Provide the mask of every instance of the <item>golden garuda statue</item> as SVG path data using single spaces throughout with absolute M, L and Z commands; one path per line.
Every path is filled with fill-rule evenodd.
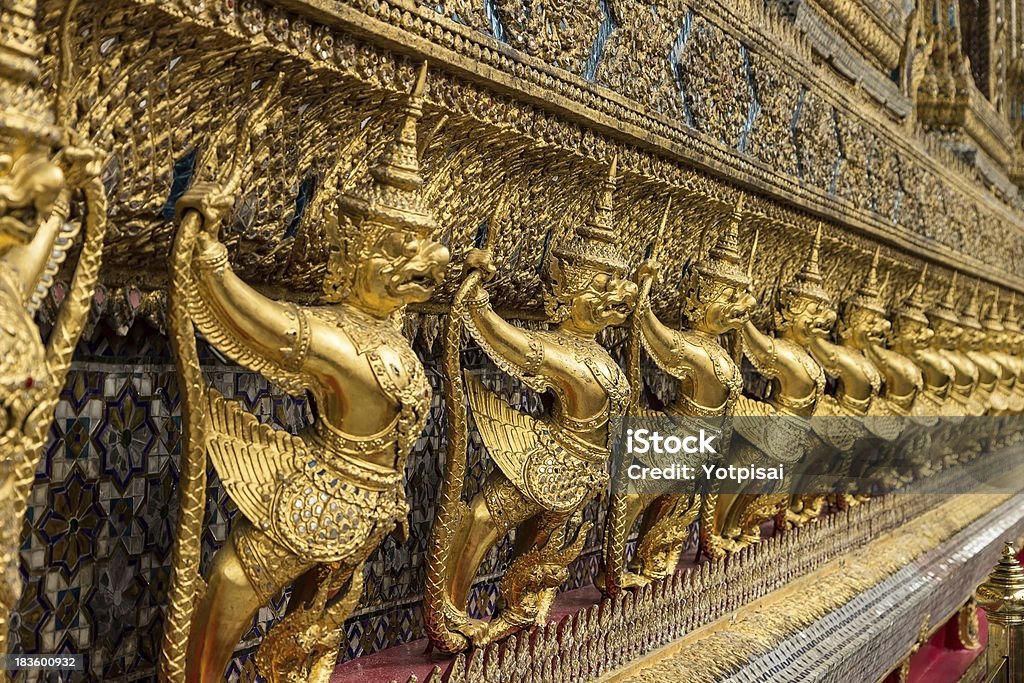
M 556 239 L 547 258 L 545 307 L 552 330 L 529 331 L 505 321 L 492 310 L 484 283 L 494 272 L 488 252 L 476 250 L 465 260 L 468 274 L 455 299 L 447 332 L 445 367 L 450 436 L 446 474 L 428 555 L 425 607 L 427 631 L 432 643 L 442 651 L 453 652 L 497 640 L 525 627 L 544 622 L 559 586 L 567 577 L 567 565 L 581 550 L 587 529 L 579 524 L 584 504 L 607 490 L 610 449 L 609 420 L 625 413 L 630 387 L 622 370 L 594 337 L 606 328 L 625 323 L 637 299 L 637 286 L 623 277 L 626 264 L 619 247 L 612 210 L 616 165 L 614 161 L 590 220 Z M 470 376 L 464 379 L 458 356 L 464 329 L 502 370 L 537 392 L 549 392 L 555 405 L 549 416 L 538 419 L 517 411 Z M 515 555 L 500 585 L 504 607 L 490 622 L 470 618 L 466 608 L 469 589 L 487 552 L 515 528 Z M 495 467 L 478 495 L 467 503 L 462 500 L 466 452 L 465 393 L 474 421 Z
M 1018 346 L 1020 333 L 1019 323 L 1015 311 L 1015 297 L 1011 297 L 1007 310 L 1000 315 L 998 293 L 998 289 L 993 296 L 983 323 L 986 331 L 985 350 L 1000 366 L 999 391 L 1006 402 L 1005 415 L 1024 415 L 1024 392 L 1020 382 L 1021 365 Z
M 364 181 L 338 199 L 336 224 L 328 223 L 326 233 L 331 245 L 323 306 L 302 307 L 264 297 L 234 274 L 217 230 L 233 202 L 239 175 L 238 165 L 224 188 L 207 182 L 194 185 L 178 202 L 179 225 L 172 260 L 171 327 L 186 395 L 187 460 L 182 475 L 182 518 L 177 539 L 171 608 L 162 656 L 164 680 L 198 683 L 222 678 L 232 652 L 257 610 L 288 584 L 294 584 L 288 615 L 267 634 L 257 654 L 257 667 L 268 681 L 328 681 L 336 661 L 343 623 L 359 596 L 364 560 L 407 514 L 403 482 L 404 462 L 427 417 L 431 393 L 423 367 L 399 329 L 406 304 L 428 301 L 443 277 L 449 258 L 447 249 L 432 238 L 438 227 L 423 199 L 416 138 L 426 67 L 404 107 L 398 131 Z M 218 350 L 294 395 L 309 396 L 316 421 L 297 435 L 274 430 L 206 385 L 197 364 L 193 325 Z M 197 574 L 207 453 L 242 517 L 215 558 L 205 586 Z
M 972 294 L 965 309 L 961 312 L 960 321 L 963 329 L 960 345 L 963 352 L 976 366 L 978 374 L 978 382 L 974 394 L 976 398 L 985 408 L 985 414 L 996 415 L 1003 414 L 1007 407 L 1005 396 L 998 391 L 1001 369 L 998 361 L 985 350 L 989 337 L 995 338 L 1001 330 L 992 327 L 993 322 L 998 323 L 998 319 L 989 321 L 989 329 L 982 323 L 979 302 L 980 281 L 976 281 Z
M 831 298 L 823 288 L 819 262 L 821 235 L 820 226 L 814 238 L 808 260 L 794 279 L 782 287 L 778 297 L 777 324 L 781 337 L 774 337 L 761 332 L 750 319 L 741 328 L 742 351 L 757 371 L 769 381 L 768 395 L 762 401 L 743 396 L 737 401 L 732 422 L 733 431 L 729 451 L 729 460 L 748 465 L 759 462 L 794 463 L 804 456 L 807 446 L 808 420 L 824 394 L 825 374 L 808 351 L 814 340 L 827 336 L 836 318 Z M 790 498 L 789 494 L 763 490 L 763 483 L 758 483 L 741 493 L 713 493 L 707 496 L 701 522 L 701 545 L 706 554 L 716 558 L 759 541 L 761 537 L 760 524 L 785 512 Z
M 1010 358 L 1016 369 L 1016 381 L 1014 385 L 1014 399 L 1021 408 L 1016 414 L 1024 414 L 1024 332 L 1021 327 L 1020 321 L 1015 309 L 1015 296 L 1011 296 L 1011 300 L 1008 309 L 1004 315 L 1002 321 L 1005 333 L 1003 344 L 1004 351 Z
M 813 442 L 817 455 L 831 458 L 830 477 L 849 478 L 848 486 L 856 487 L 855 480 L 861 478 L 868 463 L 864 457 L 899 436 L 903 425 L 882 395 L 883 375 L 873 360 L 891 328 L 878 277 L 880 249 L 876 249 L 864 280 L 853 295 L 847 299 L 837 323 L 838 343 L 833 343 L 825 336 L 813 336 L 808 348 L 814 358 L 834 383 L 834 392 L 826 393 L 815 409 L 816 420 L 812 421 L 812 430 L 818 438 Z M 788 523 L 800 525 L 820 515 L 826 496 L 823 492 L 802 492 L 794 497 L 786 514 Z M 860 503 L 866 492 L 844 489 L 838 492 L 837 500 L 844 505 Z
M 906 301 L 891 312 L 891 322 L 887 320 L 879 338 L 866 339 L 863 348 L 868 357 L 880 371 L 883 381 L 879 398 L 884 399 L 884 407 L 890 414 L 902 417 L 922 416 L 921 407 L 925 384 L 922 368 L 915 362 L 914 356 L 919 352 L 928 348 L 933 335 L 918 299 L 918 291 L 924 285 L 919 281 L 914 286 Z
M 743 389 L 742 373 L 719 338 L 744 325 L 757 301 L 748 292 L 750 278 L 739 251 L 738 229 L 742 214 L 742 197 L 732 213 L 727 227 L 706 258 L 688 269 L 679 292 L 686 329 L 676 330 L 664 325 L 653 311 L 648 294 L 660 267 L 655 257 L 646 261 L 639 271 L 641 298 L 634 316 L 634 336 L 661 370 L 677 380 L 675 399 L 664 411 L 665 416 L 685 426 L 687 433 L 723 433 L 724 419 L 731 412 Z M 609 594 L 673 574 L 691 525 L 699 516 L 701 500 L 700 495 L 663 495 L 615 491 L 606 528 L 604 588 Z M 626 540 L 637 518 L 641 518 L 634 561 L 636 571 L 624 571 Z M 639 406 L 639 372 L 633 372 L 634 415 L 662 415 L 660 411 Z M 639 359 L 629 365 L 639 367 Z
M 20 597 L 19 551 L 24 514 L 49 427 L 78 340 L 88 317 L 101 261 L 107 210 L 105 193 L 98 176 L 103 163 L 100 154 L 75 141 L 75 132 L 57 127 L 51 105 L 37 84 L 39 74 L 35 0 L 14 0 L 0 5 L 0 142 L 0 572 L 0 655 L 6 654 L 10 612 Z M 33 318 L 84 222 L 85 234 L 71 285 L 45 346 Z M 82 199 L 72 216 L 72 202 Z
M 944 298 L 928 309 L 926 314 L 934 331 L 933 348 L 952 366 L 954 373 L 950 394 L 951 401 L 948 410 L 949 414 L 963 416 L 978 416 L 984 414 L 986 407 L 974 395 L 979 379 L 978 367 L 962 350 L 960 344 L 963 331 L 960 319 L 956 311 L 956 292 L 957 274 L 955 270 Z
M 909 414 L 918 417 L 934 417 L 950 415 L 954 411 L 951 393 L 956 374 L 955 366 L 935 346 L 935 332 L 925 308 L 924 287 L 927 277 L 927 265 L 921 271 L 919 278 L 901 305 L 895 311 L 893 317 L 892 348 L 894 355 L 883 357 L 887 360 L 881 364 L 882 369 L 898 364 L 900 357 L 912 362 L 920 372 L 922 385 L 912 396 L 910 386 L 916 376 L 908 366 L 901 372 L 892 371 L 893 378 L 887 389 L 890 399 L 890 405 L 907 410 Z M 910 381 L 900 380 L 903 375 Z

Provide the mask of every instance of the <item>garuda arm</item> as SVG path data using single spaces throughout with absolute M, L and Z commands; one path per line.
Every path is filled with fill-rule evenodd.
M 539 374 L 544 364 L 544 350 L 542 342 L 530 332 L 507 322 L 490 307 L 488 294 L 481 284 L 468 290 L 465 302 L 466 309 L 465 318 L 466 328 L 473 338 L 502 371 L 521 380 L 533 390 L 542 392 L 550 387 L 550 382 Z
M 779 371 L 777 365 L 778 356 L 774 338 L 761 332 L 752 322 L 747 321 L 742 328 L 741 333 L 744 353 L 759 373 L 771 379 L 779 378 Z
M 0 258 L 0 262 L 7 266 L 20 286 L 23 298 L 30 310 L 34 311 L 45 294 L 66 254 L 67 250 L 78 231 L 79 223 L 65 223 L 69 213 L 70 191 L 65 187 L 58 197 L 49 218 L 42 224 L 31 242 L 11 249 L 7 254 Z
M 294 304 L 278 302 L 261 294 L 240 279 L 230 267 L 225 246 L 212 235 L 208 230 L 199 235 L 193 261 L 195 290 L 186 297 L 189 315 L 196 327 L 212 345 L 238 363 L 261 374 L 293 395 L 301 394 L 306 390 L 300 373 L 308 348 L 310 338 L 306 314 Z
M 646 299 L 638 313 L 639 317 L 639 325 L 642 343 L 646 351 L 660 368 L 680 380 L 687 378 L 692 372 L 693 363 L 691 358 L 687 356 L 685 343 L 681 334 L 665 325 L 659 320 Z

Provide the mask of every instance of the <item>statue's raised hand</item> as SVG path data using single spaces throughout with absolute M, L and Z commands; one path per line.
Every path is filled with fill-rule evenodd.
M 235 200 L 234 194 L 228 193 L 220 183 L 205 181 L 196 183 L 184 193 L 175 205 L 176 215 L 179 221 L 188 210 L 194 210 L 201 214 L 205 231 L 216 235 L 225 216 L 233 207 Z
M 483 281 L 490 281 L 494 276 L 496 272 L 496 268 L 493 263 L 493 257 L 489 251 L 475 248 L 469 251 L 465 259 L 463 272 L 468 276 L 471 272 L 479 272 Z
M 661 270 L 661 264 L 656 258 L 652 257 L 644 260 L 639 267 L 637 271 L 637 282 L 641 283 L 648 279 L 653 283 L 658 283 Z
M 71 187 L 81 187 L 101 173 L 106 157 L 102 151 L 93 147 L 82 145 L 68 145 L 62 149 L 62 164 L 67 184 Z

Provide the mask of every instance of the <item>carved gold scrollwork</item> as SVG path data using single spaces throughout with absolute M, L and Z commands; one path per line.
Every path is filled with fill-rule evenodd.
M 689 116 L 697 129 L 704 131 L 731 147 L 737 147 L 750 110 L 751 92 L 747 82 L 744 61 L 739 42 L 699 15 L 694 16 L 677 62 L 677 68 Z

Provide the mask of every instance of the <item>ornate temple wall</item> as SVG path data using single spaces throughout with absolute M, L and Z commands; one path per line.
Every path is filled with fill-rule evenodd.
M 167 268 L 175 204 L 190 183 L 223 178 L 236 127 L 282 76 L 243 178 L 237 209 L 223 232 L 238 273 L 273 297 L 307 304 L 318 299 L 327 253 L 323 224 L 335 218 L 333 203 L 380 151 L 421 60 L 431 62 L 420 138 L 426 196 L 455 262 L 435 302 L 416 308 L 405 326 L 434 389 L 429 421 L 406 466 L 405 487 L 411 509 L 409 539 L 388 538 L 367 563 L 362 598 L 345 628 L 343 660 L 423 637 L 423 568 L 444 462 L 440 321 L 462 275 L 461 261 L 473 243 L 485 238 L 498 268 L 491 301 L 509 318 L 534 327 L 542 316 L 542 266 L 551 239 L 585 218 L 613 156 L 622 174 L 614 205 L 630 269 L 642 261 L 667 198 L 674 202 L 661 252 L 666 272 L 652 296 L 666 320 L 678 317 L 677 287 L 686 264 L 708 252 L 741 196 L 747 213 L 738 238 L 759 248 L 752 258 L 758 325 L 774 327 L 770 306 L 777 288 L 801 269 L 816 226 L 823 225 L 824 288 L 836 299 L 852 295 L 878 246 L 887 300 L 901 301 L 926 263 L 925 299 L 938 300 L 954 271 L 979 283 L 983 297 L 1024 293 L 1024 209 L 1020 196 L 1019 101 L 1024 84 L 1014 70 L 1016 25 L 994 40 L 972 23 L 966 46 L 939 20 L 956 2 L 919 2 L 914 9 L 886 1 L 754 2 L 578 0 L 534 3 L 533 10 L 506 0 L 428 2 L 365 0 L 118 0 L 70 3 L 45 0 L 38 7 L 43 74 L 58 120 L 109 154 L 101 174 L 112 224 L 89 331 L 76 352 L 31 494 L 22 554 L 25 591 L 12 621 L 11 651 L 86 653 L 88 668 L 71 680 L 152 680 L 157 667 L 176 513 L 181 424 L 179 387 L 165 328 Z M 213 386 L 273 426 L 296 431 L 310 419 L 306 405 L 203 347 L 203 369 Z M 203 544 L 204 570 L 238 514 L 211 469 Z M 526 412 L 542 413 L 542 402 L 472 349 L 462 359 L 488 386 Z M 491 613 L 512 548 L 508 538 L 484 561 L 469 605 L 474 617 Z M 583 516 L 594 525 L 563 589 L 591 585 L 598 570 L 605 505 L 593 501 Z M 282 595 L 260 613 L 236 652 L 228 680 L 249 680 L 254 649 L 287 604 Z M 472 432 L 467 495 L 476 491 L 490 469 L 477 433 Z M 62 294 L 49 293 L 39 319 L 50 324 Z M 664 376 L 646 366 L 647 385 L 666 392 Z M 962 59 L 990 41 L 989 59 Z M 748 371 L 747 390 L 760 395 L 764 386 Z M 621 357 L 622 336 L 603 339 Z

